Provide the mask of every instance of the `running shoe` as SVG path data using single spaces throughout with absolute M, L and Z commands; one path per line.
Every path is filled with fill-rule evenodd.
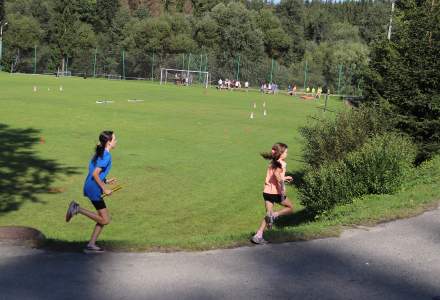
M 72 202 L 70 203 L 68 209 L 66 213 L 66 222 L 69 222 L 73 216 L 77 214 L 79 211 L 79 204 L 74 201 L 70 201 Z
M 104 249 L 100 247 L 99 247 L 96 245 L 89 245 L 87 244 L 83 251 L 88 254 L 89 253 L 103 253 L 104 251 Z
M 267 244 L 268 242 L 266 240 L 265 241 L 263 237 L 260 237 L 255 234 L 251 239 L 251 243 L 252 242 L 256 244 Z

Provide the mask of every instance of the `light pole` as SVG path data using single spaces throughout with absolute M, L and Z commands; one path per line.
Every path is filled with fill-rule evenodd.
M 391 38 L 392 25 L 392 21 L 395 5 L 395 0 L 392 0 L 391 3 L 391 10 L 390 21 L 388 30 L 388 34 L 387 37 L 389 41 Z
M 3 25 L 1 20 L 0 23 L 0 72 L 2 69 L 2 64 L 1 66 L 2 56 L 2 38 L 3 30 L 3 26 L 5 26 L 9 23 L 5 22 Z

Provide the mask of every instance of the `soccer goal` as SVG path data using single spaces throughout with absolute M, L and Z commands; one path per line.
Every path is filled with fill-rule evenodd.
M 64 72 L 60 70 L 59 69 L 56 73 L 56 76 L 59 77 L 63 76 L 64 78 L 64 76 L 68 77 L 72 76 L 72 75 L 71 71 L 64 71 Z
M 177 85 L 185 85 L 187 86 L 195 84 L 200 84 L 207 88 L 209 83 L 209 72 L 203 71 L 187 70 L 171 69 L 165 68 L 161 68 L 160 80 L 160 84 L 164 84 L 171 83 Z

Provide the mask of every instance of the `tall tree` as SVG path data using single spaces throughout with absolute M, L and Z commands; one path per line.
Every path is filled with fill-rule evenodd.
M 277 9 L 277 13 L 279 17 L 284 29 L 289 35 L 291 39 L 291 55 L 293 61 L 297 61 L 301 60 L 304 54 L 305 48 L 304 29 L 305 15 L 304 6 L 304 2 L 300 0 L 282 0 Z
M 0 0 L 0 22 L 4 21 L 5 13 L 4 0 Z
M 105 32 L 106 31 L 110 28 L 120 6 L 119 0 L 97 0 L 96 3 L 96 13 L 99 18 L 97 25 L 99 31 Z
M 288 34 L 284 30 L 281 25 L 279 18 L 273 14 L 272 10 L 268 9 L 263 9 L 258 12 L 256 17 L 256 21 L 260 29 L 263 33 L 265 48 L 267 54 L 270 58 L 274 58 L 279 59 L 285 57 L 288 53 L 292 44 L 292 40 Z
M 421 1 L 409 0 L 399 1 L 395 18 L 391 41 L 385 39 L 375 44 L 371 54 L 371 59 L 367 79 L 367 96 L 365 100 L 379 104 L 386 110 L 397 128 L 413 137 L 418 144 L 420 149 L 419 160 L 423 160 L 432 154 L 440 151 L 440 62 L 438 58 L 440 51 L 440 7 L 430 0 Z

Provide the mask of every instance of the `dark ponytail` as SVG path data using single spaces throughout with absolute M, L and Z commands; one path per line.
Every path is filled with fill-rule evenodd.
M 271 160 L 271 167 L 275 169 L 278 168 L 282 168 L 282 164 L 278 161 L 281 155 L 285 152 L 288 147 L 286 144 L 282 143 L 277 143 L 272 146 L 271 152 L 267 152 L 261 153 L 262 157 L 267 160 Z
M 113 131 L 103 131 L 99 136 L 99 143 L 96 145 L 95 154 L 93 158 L 95 164 L 98 158 L 99 157 L 103 157 L 103 156 L 107 142 L 111 141 L 113 137 Z

